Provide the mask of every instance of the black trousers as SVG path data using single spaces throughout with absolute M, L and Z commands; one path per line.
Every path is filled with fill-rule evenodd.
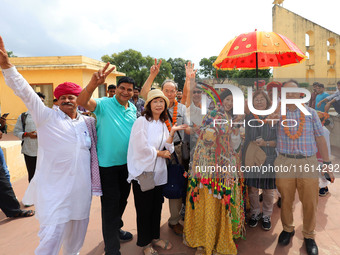
M 102 225 L 102 229 L 103 237 L 105 245 L 105 255 L 120 255 L 120 248 L 119 229 L 123 226 L 123 222 L 121 218 L 123 214 L 127 204 L 127 200 L 130 193 L 131 184 L 127 182 L 128 174 L 127 165 L 107 167 L 100 167 L 100 174 L 103 196 L 102 194 L 101 201 Z
M 162 186 L 155 186 L 154 189 L 143 192 L 141 191 L 140 186 L 137 181 L 132 181 L 134 198 L 137 217 L 137 246 L 143 247 L 151 243 L 152 239 L 159 239 L 160 235 L 160 230 L 161 214 L 162 206 L 164 199 L 162 193 Z
M 0 165 L 0 209 L 4 212 L 7 217 L 11 217 L 16 215 L 21 212 L 20 205 L 16 197 L 12 187 L 9 181 L 3 168 Z
M 37 157 L 27 156 L 29 155 L 24 154 L 24 158 L 25 160 L 26 166 L 28 173 L 28 181 L 30 182 L 34 175 L 36 169 L 36 165 Z

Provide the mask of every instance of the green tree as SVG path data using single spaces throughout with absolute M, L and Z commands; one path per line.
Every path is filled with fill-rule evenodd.
M 111 56 L 107 55 L 102 56 L 102 61 L 106 62 L 110 62 L 111 64 L 116 65 L 117 71 L 124 72 L 128 76 L 133 78 L 136 82 L 136 87 L 142 87 L 150 72 L 150 68 L 154 63 L 154 58 L 148 56 L 144 57 L 141 52 L 131 49 L 118 53 L 113 53 Z M 166 77 L 172 78 L 171 71 L 171 65 L 164 60 L 163 60 L 161 68 L 159 73 L 154 82 L 161 83 Z
M 216 60 L 218 56 L 212 56 L 209 58 L 205 58 L 201 59 L 200 64 L 201 69 L 199 70 L 199 74 L 206 78 L 217 78 L 221 79 L 221 84 L 227 79 L 233 80 L 242 85 L 252 86 L 257 79 L 256 76 L 256 69 L 244 70 L 237 69 L 233 70 L 216 70 L 212 65 Z M 267 83 L 272 75 L 269 69 L 259 69 L 258 72 L 258 79 L 263 79 Z
M 8 58 L 9 57 L 18 57 L 15 55 L 14 54 L 12 51 L 7 51 Z
M 124 73 L 128 76 L 133 78 L 136 82 L 137 87 L 141 86 L 142 81 L 140 80 L 143 76 L 142 73 L 143 73 L 142 69 L 147 67 L 146 66 L 146 60 L 142 55 L 141 53 L 132 49 L 131 49 L 118 53 L 113 53 L 111 56 L 107 55 L 102 56 L 102 61 L 106 62 L 110 62 L 112 64 L 116 66 L 117 71 L 123 72 Z
M 267 84 L 269 81 L 269 79 L 272 75 L 270 71 L 270 69 L 259 69 L 258 72 L 258 78 L 256 78 L 256 70 L 254 69 L 250 69 L 248 70 L 239 70 L 232 75 L 232 80 L 235 80 L 238 84 L 243 85 L 249 86 L 253 86 L 255 81 L 260 80 L 265 80 Z
M 175 59 L 169 58 L 167 62 L 171 64 L 171 72 L 174 78 L 174 81 L 178 84 L 179 88 L 179 89 L 183 89 L 183 88 L 185 81 L 186 76 L 185 65 L 188 61 L 182 58 L 173 58 Z
M 209 58 L 203 58 L 199 63 L 201 69 L 197 72 L 205 78 L 220 78 L 222 83 L 227 79 L 232 77 L 235 72 L 235 70 L 217 70 L 216 72 L 216 68 L 211 65 L 216 61 L 217 57 L 218 56 L 212 56 Z
M 163 83 L 164 80 L 169 79 L 173 79 L 173 76 L 171 72 L 172 68 L 171 64 L 167 61 L 165 59 L 161 58 L 162 59 L 157 59 L 159 60 L 157 61 L 162 60 L 162 63 L 160 67 L 160 70 L 156 78 L 155 77 L 155 82 L 159 84 Z

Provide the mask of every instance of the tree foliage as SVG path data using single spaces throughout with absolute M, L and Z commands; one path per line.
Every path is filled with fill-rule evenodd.
M 154 63 L 154 58 L 148 56 L 144 57 L 141 52 L 131 49 L 118 53 L 113 53 L 111 56 L 107 55 L 102 56 L 101 60 L 105 62 L 109 62 L 116 66 L 117 71 L 122 72 L 126 74 L 126 76 L 132 77 L 136 82 L 136 87 L 141 87 L 146 80 L 150 72 L 150 68 Z M 171 70 L 171 66 L 166 60 L 162 59 L 162 63 L 160 71 L 155 80 L 156 83 L 161 83 L 164 79 L 168 78 L 172 78 Z
M 251 69 L 249 70 L 239 70 L 233 74 L 232 79 L 236 81 L 239 85 L 240 84 L 248 86 L 253 86 L 255 81 L 258 80 L 265 80 L 267 84 L 269 81 L 269 79 L 272 75 L 270 71 L 270 69 L 259 69 L 258 72 L 258 79 L 256 76 L 256 71 L 255 69 Z
M 18 57 L 15 55 L 14 54 L 12 51 L 7 51 L 8 58 L 9 57 Z
M 205 78 L 217 78 L 221 79 L 221 84 L 227 79 L 236 81 L 239 84 L 250 86 L 252 86 L 256 80 L 256 69 L 246 70 L 241 70 L 237 69 L 233 70 L 217 70 L 212 65 L 218 57 L 216 56 L 212 56 L 209 58 L 203 58 L 199 63 L 201 68 L 198 73 Z M 271 76 L 270 69 L 259 69 L 258 72 L 258 79 L 264 79 L 267 83 Z
M 199 63 L 199 64 L 201 68 L 199 71 L 199 74 L 203 76 L 205 78 L 218 78 L 222 80 L 221 82 L 223 83 L 226 79 L 230 79 L 233 75 L 235 71 L 236 70 L 218 70 L 215 68 L 214 68 L 212 64 L 216 61 L 217 57 L 218 56 L 212 56 L 209 58 L 203 58 Z
M 175 59 L 169 58 L 167 62 L 171 64 L 172 70 L 171 68 L 171 72 L 174 78 L 174 81 L 178 84 L 179 88 L 179 89 L 183 89 L 184 84 L 186 76 L 185 65 L 188 61 L 182 58 L 173 58 Z

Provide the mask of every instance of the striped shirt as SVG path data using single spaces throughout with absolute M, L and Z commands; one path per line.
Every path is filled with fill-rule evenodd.
M 302 135 L 298 139 L 292 140 L 286 135 L 284 131 L 284 127 L 281 123 L 278 125 L 277 148 L 278 152 L 280 153 L 297 155 L 312 156 L 316 154 L 318 150 L 316 144 L 315 137 L 323 136 L 323 130 L 321 122 L 315 110 L 309 107 L 305 106 L 312 115 L 305 115 L 305 122 L 304 127 L 302 131 Z M 292 119 L 296 120 L 298 124 L 294 127 L 289 127 L 289 130 L 292 135 L 296 134 L 300 124 L 300 119 L 301 113 L 299 109 L 291 111 L 287 108 L 286 122 L 283 123 L 284 125 L 293 126 L 294 122 L 288 120 Z M 282 122 L 282 115 L 280 118 Z
M 339 90 L 337 91 L 333 94 L 325 98 L 328 100 L 329 101 L 330 101 L 334 99 L 337 101 L 340 101 L 340 91 Z

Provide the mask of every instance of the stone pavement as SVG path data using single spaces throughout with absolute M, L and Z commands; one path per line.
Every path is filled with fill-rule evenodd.
M 282 230 L 280 218 L 280 210 L 275 204 L 272 219 L 272 229 L 269 231 L 262 230 L 260 224 L 255 228 L 251 229 L 246 226 L 246 240 L 237 240 L 239 254 L 267 255 L 272 254 L 278 255 L 282 254 L 306 254 L 302 233 L 302 207 L 296 194 L 294 217 L 296 229 L 296 233 L 289 245 L 285 247 L 278 246 L 277 243 L 278 236 Z M 340 211 L 340 181 L 338 178 L 334 183 L 329 186 L 330 193 L 325 197 L 319 198 L 319 205 L 317 214 L 316 241 L 319 247 L 319 255 L 335 255 L 340 254 L 340 218 L 338 214 Z M 8 219 L 0 210 L 0 255 L 32 255 L 39 242 L 37 235 L 39 228 L 38 222 L 35 217 L 15 219 Z M 94 196 L 92 203 L 90 221 L 84 245 L 80 253 L 85 255 L 104 255 L 104 246 L 101 231 L 101 216 L 100 199 Z M 143 255 L 141 248 L 136 246 L 136 215 L 134 207 L 133 194 L 131 192 L 126 210 L 123 219 L 125 223 L 124 230 L 131 231 L 135 238 L 130 242 L 122 244 L 121 249 L 121 255 Z M 173 234 L 167 225 L 167 220 L 169 216 L 168 202 L 166 201 L 163 206 L 161 226 L 161 238 L 168 239 L 174 244 L 174 249 L 167 251 L 158 250 L 160 254 L 174 254 L 179 255 L 190 254 L 194 254 L 195 250 L 187 247 L 183 244 L 181 238 Z M 27 187 L 27 177 L 25 176 L 12 184 L 20 202 Z M 333 162 L 340 163 L 339 157 L 336 158 L 332 157 Z

